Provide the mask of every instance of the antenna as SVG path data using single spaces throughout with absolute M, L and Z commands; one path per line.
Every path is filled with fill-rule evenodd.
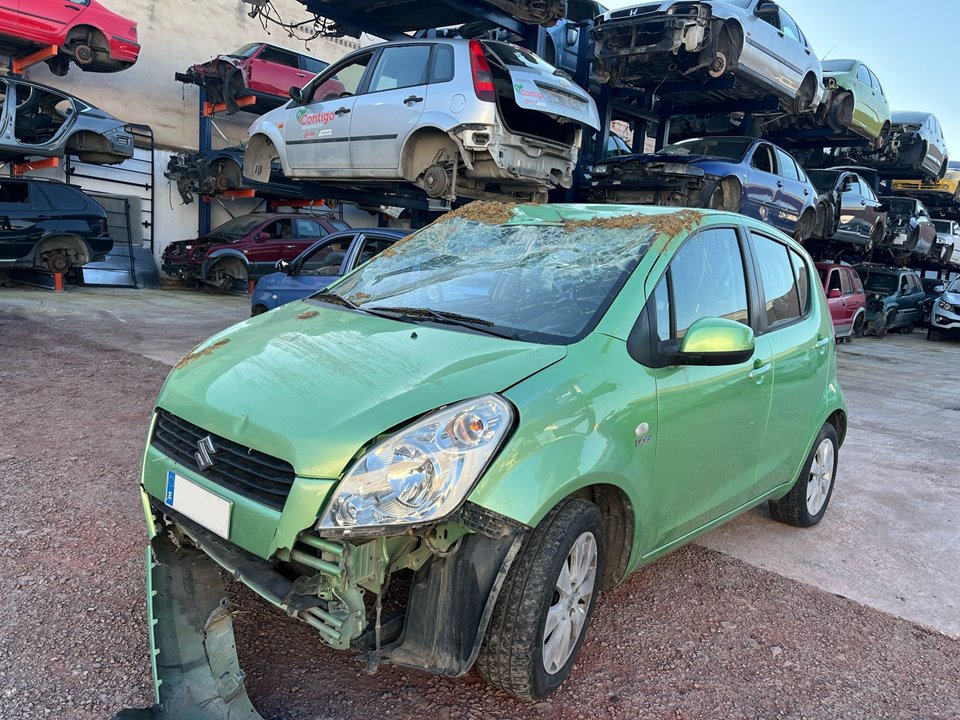
M 827 53 L 820 58 L 821 62 L 827 59 L 830 54 L 836 49 L 837 45 L 835 44 Z

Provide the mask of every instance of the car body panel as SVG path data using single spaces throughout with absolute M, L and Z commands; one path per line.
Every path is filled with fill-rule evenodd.
M 921 258 L 928 258 L 937 245 L 937 229 L 931 220 L 929 212 L 921 201 L 911 198 L 887 196 L 879 198 L 888 208 L 888 216 L 887 233 L 883 247 L 895 255 L 901 256 L 911 254 Z
M 774 18 L 763 19 L 756 13 L 763 0 L 743 7 L 733 3 L 715 1 L 651 3 L 607 12 L 600 16 L 593 31 L 599 70 L 618 86 L 648 87 L 659 86 L 666 80 L 686 81 L 700 73 L 705 81 L 701 94 L 710 97 L 710 92 L 727 97 L 755 97 L 773 94 L 791 109 L 803 83 L 809 94 L 809 102 L 802 110 L 815 110 L 823 97 L 821 64 L 803 34 L 785 11 L 778 9 Z M 708 80 L 730 74 L 737 78 L 734 89 L 711 91 Z M 736 36 L 743 39 L 738 48 L 720 45 L 723 27 L 732 28 Z M 685 100 L 699 92 L 684 86 Z M 720 53 L 725 60 L 716 67 L 710 65 Z
M 954 281 L 944 283 L 945 288 L 943 293 L 938 296 L 932 307 L 930 319 L 930 326 L 932 331 L 942 335 L 960 336 L 960 282 Z
M 889 132 L 891 117 L 889 102 L 875 74 L 860 60 L 833 60 L 824 62 L 824 83 L 828 93 L 824 103 L 823 113 L 829 121 L 836 125 L 842 125 L 868 140 L 876 141 L 880 139 L 885 127 Z M 834 107 L 848 102 L 847 107 Z M 851 104 L 846 98 L 852 98 Z
M 939 181 L 944 175 L 949 165 L 949 153 L 939 121 L 929 112 L 898 111 L 891 114 L 891 135 L 889 141 L 878 150 L 852 150 L 851 155 L 859 161 L 874 168 L 884 177 L 894 179 L 928 179 Z
M 249 179 L 264 181 L 270 172 L 268 165 L 277 155 L 285 176 L 295 179 L 319 179 L 357 187 L 412 182 L 426 188 L 426 169 L 436 167 L 448 180 L 431 196 L 452 199 L 458 194 L 471 197 L 513 194 L 530 196 L 557 186 L 570 187 L 583 125 L 596 129 L 600 124 L 594 99 L 549 65 L 528 52 L 505 43 L 482 41 L 495 81 L 497 101 L 479 99 L 473 87 L 470 51 L 472 40 L 413 40 L 372 46 L 347 55 L 324 72 L 303 90 L 304 104 L 292 102 L 258 119 L 250 128 L 243 173 Z M 343 78 L 351 95 L 328 98 L 317 90 L 332 77 Z M 429 52 L 430 60 L 411 62 L 409 57 Z
M 898 329 L 921 323 L 923 319 L 925 295 L 922 285 L 918 276 L 910 270 L 873 265 L 861 265 L 854 268 L 861 278 L 868 299 L 867 312 L 867 322 L 877 328 L 881 316 L 885 318 L 882 324 L 886 330 Z
M 16 45 L 41 46 L 57 45 L 60 49 L 60 60 L 68 60 L 74 56 L 74 43 L 82 43 L 93 46 L 94 52 L 90 62 L 76 62 L 84 71 L 111 72 L 125 69 L 136 63 L 140 51 L 136 22 L 110 10 L 96 0 L 71 1 L 59 0 L 3 0 L 0 4 L 0 45 L 12 43 Z M 90 28 L 100 34 L 91 44 L 88 40 L 87 32 Z M 66 72 L 64 64 L 58 68 L 54 65 L 55 71 L 62 75 Z
M 821 283 L 825 290 L 836 337 L 844 338 L 852 336 L 859 320 L 861 329 L 866 325 L 866 297 L 862 283 L 857 273 L 850 266 L 819 263 L 815 266 L 820 274 Z M 840 295 L 836 296 L 837 291 Z
M 251 306 L 254 310 L 260 307 L 269 310 L 314 294 L 369 259 L 363 252 L 366 241 L 379 241 L 392 243 L 400 240 L 409 233 L 404 230 L 361 228 L 332 234 L 314 243 L 293 260 L 286 272 L 278 272 L 264 276 L 257 283 L 251 296 Z M 319 264 L 315 255 L 336 245 L 333 256 L 325 255 L 320 268 L 304 268 L 308 263 Z
M 953 220 L 933 219 L 932 223 L 937 232 L 935 249 L 931 254 L 934 259 L 940 262 L 946 263 L 950 262 L 954 252 L 960 245 L 960 223 Z
M 883 239 L 887 225 L 887 213 L 882 202 L 875 194 L 869 182 L 857 173 L 840 168 L 826 170 L 810 170 L 809 175 L 820 194 L 820 200 L 826 210 L 826 222 L 822 230 L 822 239 L 851 244 L 867 252 Z

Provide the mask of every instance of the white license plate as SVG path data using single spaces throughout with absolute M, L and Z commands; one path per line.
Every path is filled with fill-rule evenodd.
M 171 470 L 168 472 L 165 499 L 165 504 L 225 539 L 229 539 L 229 533 L 232 503 L 205 489 Z

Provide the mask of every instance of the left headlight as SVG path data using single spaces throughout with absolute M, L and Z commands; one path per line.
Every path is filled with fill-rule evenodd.
M 444 408 L 425 417 L 372 447 L 356 461 L 336 488 L 334 495 L 316 526 L 322 533 L 352 534 L 357 531 L 388 527 L 415 525 L 441 520 L 456 510 L 472 489 L 503 442 L 514 422 L 514 410 L 508 402 L 496 395 L 487 395 Z

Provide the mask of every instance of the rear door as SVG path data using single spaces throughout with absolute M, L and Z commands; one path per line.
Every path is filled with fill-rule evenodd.
M 304 105 L 290 104 L 285 114 L 283 131 L 288 164 L 295 172 L 295 177 L 312 177 L 343 176 L 350 166 L 349 145 L 351 117 L 369 65 L 374 54 L 372 50 L 352 57 L 331 68 L 305 89 Z M 336 79 L 343 87 L 342 93 L 324 95 L 329 86 L 325 81 Z
M 596 105 L 592 98 L 571 79 L 552 65 L 525 49 L 503 42 L 485 41 L 484 45 L 491 61 L 506 69 L 512 81 L 515 102 L 522 109 L 542 112 L 555 119 L 562 118 L 595 129 L 600 129 L 600 120 Z
M 46 235 L 55 232 L 57 222 L 50 219 L 50 213 L 45 200 L 39 193 L 33 192 L 31 184 L 26 182 L 0 178 L 0 261 L 11 261 L 20 260 L 32 255 L 36 244 Z
M 747 182 L 744 187 L 744 214 L 775 225 L 778 215 L 783 183 L 779 175 L 774 147 L 766 143 L 760 143 L 756 147 L 748 161 L 750 165 L 747 175 Z
M 800 170 L 791 156 L 779 148 L 775 148 L 780 179 L 778 186 L 780 193 L 778 204 L 779 216 L 777 226 L 787 230 L 789 234 L 793 234 L 800 216 L 810 199 L 810 191 L 806 182 L 801 181 Z
M 417 128 L 427 102 L 431 66 L 432 44 L 410 44 L 384 47 L 376 58 L 364 93 L 357 98 L 354 106 L 350 131 L 350 157 L 353 168 L 384 169 L 397 169 L 400 165 L 400 153 L 404 139 Z M 436 51 L 452 55 L 452 46 L 440 44 Z M 449 111 L 449 102 L 441 104 L 443 110 Z
M 831 315 L 832 321 L 838 334 L 842 334 L 846 323 L 845 318 L 845 314 L 843 292 L 843 282 L 840 268 L 832 268 L 829 273 L 825 286 L 828 305 Z M 833 296 L 839 293 L 839 297 Z
M 268 45 L 264 45 L 250 63 L 250 73 L 249 88 L 254 91 L 283 97 L 287 97 L 291 87 L 303 87 L 311 77 L 301 68 L 298 54 Z
M 851 289 L 850 295 L 845 295 L 847 306 L 852 323 L 861 309 L 865 307 L 866 303 L 862 284 L 857 273 L 850 268 L 844 268 L 843 271 L 847 276 Z
M 349 272 L 367 262 L 386 250 L 396 242 L 397 238 L 386 236 L 378 235 L 374 233 L 364 233 L 355 244 L 343 273 Z
M 877 102 L 877 92 L 873 86 L 869 70 L 863 63 L 858 65 L 855 83 L 855 93 L 859 101 L 854 103 L 854 122 L 862 127 L 869 128 L 877 127 L 878 119 L 875 109 Z

